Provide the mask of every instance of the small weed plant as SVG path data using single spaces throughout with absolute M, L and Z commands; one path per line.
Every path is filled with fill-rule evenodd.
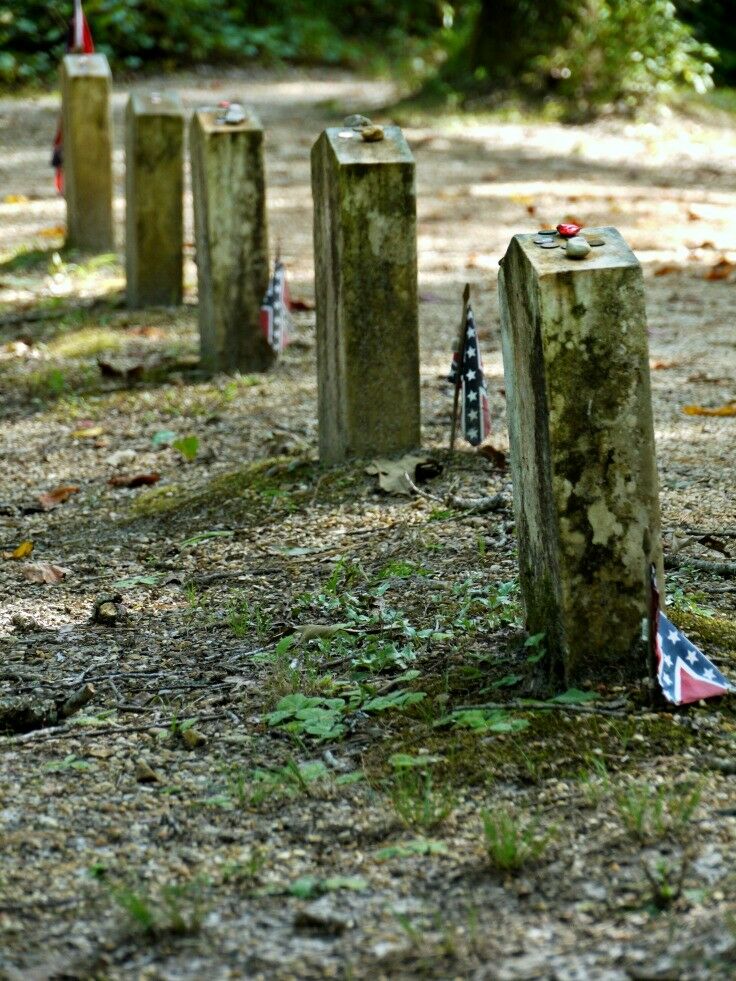
M 115 887 L 110 890 L 114 900 L 124 913 L 132 930 L 153 939 L 171 935 L 184 936 L 197 934 L 201 928 L 205 912 L 203 896 L 203 882 L 199 880 L 181 884 L 177 883 L 164 885 L 155 895 L 146 888 Z
M 701 785 L 652 786 L 648 783 L 639 782 L 631 784 L 618 792 L 615 797 L 616 806 L 623 825 L 632 837 L 644 844 L 659 841 L 666 837 L 682 838 L 687 835 L 689 825 L 702 796 Z
M 541 833 L 539 818 L 523 818 L 510 808 L 498 807 L 492 810 L 481 811 L 484 844 L 490 865 L 496 871 L 506 873 L 518 872 L 523 868 L 538 861 L 543 855 L 554 833 L 553 827 Z
M 407 828 L 418 829 L 426 832 L 440 826 L 455 809 L 456 799 L 447 786 L 435 783 L 431 770 L 424 768 L 400 768 L 395 774 L 389 786 L 389 798 L 393 808 L 399 819 Z

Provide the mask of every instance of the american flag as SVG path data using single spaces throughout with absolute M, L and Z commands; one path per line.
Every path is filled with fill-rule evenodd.
M 456 386 L 461 385 L 461 425 L 464 438 L 473 446 L 480 445 L 490 432 L 490 416 L 488 395 L 485 382 L 474 316 L 471 306 L 467 303 L 464 328 L 457 350 L 453 353 L 453 359 L 448 380 Z
M 88 23 L 83 11 L 81 0 L 75 0 L 73 17 L 69 25 L 67 45 L 67 53 L 82 54 L 92 54 L 96 51 Z M 59 122 L 53 144 L 53 148 L 51 165 L 55 168 L 55 186 L 58 193 L 63 194 L 64 190 L 63 167 L 63 133 L 61 120 Z
M 657 666 L 657 678 L 665 698 L 675 705 L 689 704 L 706 698 L 720 696 L 736 689 L 715 666 L 666 616 L 659 608 L 659 594 L 656 582 L 656 569 L 652 567 L 652 633 Z
M 274 273 L 271 279 L 260 310 L 260 322 L 262 331 L 271 348 L 277 353 L 281 353 L 290 341 L 291 320 L 290 311 L 291 307 L 284 265 L 278 258 L 275 263 Z

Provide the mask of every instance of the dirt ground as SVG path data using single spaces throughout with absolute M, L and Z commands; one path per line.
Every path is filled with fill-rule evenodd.
M 189 221 L 186 304 L 177 310 L 125 310 L 121 256 L 81 257 L 63 251 L 64 203 L 54 196 L 48 163 L 59 98 L 0 99 L 0 544 L 0 729 L 0 978 L 368 978 L 587 979 L 731 978 L 736 964 L 736 715 L 732 698 L 679 711 L 650 711 L 639 691 L 600 691 L 597 700 L 522 704 L 530 666 L 517 590 L 510 480 L 502 466 L 475 452 L 446 453 L 452 397 L 445 381 L 464 281 L 472 287 L 490 393 L 494 446 L 507 446 L 496 288 L 496 267 L 512 234 L 567 219 L 618 227 L 642 261 L 646 281 L 655 423 L 672 618 L 736 679 L 734 417 L 684 414 L 686 404 L 715 410 L 735 399 L 736 135 L 732 118 L 701 109 L 634 123 L 606 121 L 582 129 L 522 119 L 399 116 L 417 161 L 423 446 L 445 469 L 426 488 L 439 499 L 383 495 L 363 464 L 321 469 L 316 458 L 316 402 L 309 149 L 321 128 L 359 110 L 389 121 L 390 86 L 341 73 L 258 72 L 147 79 L 135 88 L 177 87 L 189 108 L 233 96 L 255 107 L 267 130 L 268 207 L 272 248 L 279 242 L 298 310 L 294 343 L 268 375 L 206 378 L 197 371 L 196 280 Z M 122 113 L 129 86 L 118 85 L 114 95 L 116 208 L 122 250 L 123 184 Z M 467 498 L 502 492 L 504 509 L 484 515 L 443 503 L 451 488 Z M 116 623 L 90 622 L 96 601 L 120 594 L 122 607 L 101 607 Z M 159 482 L 133 489 L 108 480 L 156 473 Z M 10 557 L 23 541 L 33 542 L 32 555 Z

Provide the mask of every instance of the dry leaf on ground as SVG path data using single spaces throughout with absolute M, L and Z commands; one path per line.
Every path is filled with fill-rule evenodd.
M 23 577 L 28 581 L 32 583 L 42 583 L 54 585 L 61 581 L 67 574 L 71 570 L 49 563 L 36 563 L 24 566 L 22 570 Z
M 430 457 L 409 454 L 397 459 L 376 459 L 366 469 L 366 473 L 378 475 L 380 489 L 389 494 L 395 494 L 411 496 L 412 492 L 405 476 L 407 472 L 412 479 L 422 481 L 441 472 L 441 466 Z
M 715 408 L 696 405 L 685 405 L 682 410 L 684 414 L 698 416 L 723 417 L 729 417 L 736 416 L 736 400 Z
M 493 466 L 500 470 L 505 470 L 508 465 L 507 453 L 502 450 L 495 447 L 491 443 L 486 443 L 478 447 L 476 452 L 481 456 L 488 460 Z
M 85 438 L 95 438 L 104 434 L 105 430 L 103 426 L 94 426 L 92 427 L 82 428 L 75 430 L 70 434 L 72 438 L 76 438 L 80 439 Z
M 133 488 L 156 484 L 160 479 L 160 474 L 158 472 L 142 473 L 131 475 L 124 474 L 111 476 L 108 481 L 109 485 L 115 487 Z
M 727 258 L 723 258 L 711 267 L 703 278 L 708 281 L 718 281 L 728 279 L 736 267 L 736 264 L 731 262 Z
M 71 496 L 79 492 L 79 486 L 73 485 L 62 485 L 51 491 L 45 492 L 41 494 L 37 498 L 44 510 L 50 510 L 65 502 Z
M 32 553 L 34 546 L 33 542 L 29 540 L 23 540 L 14 550 L 3 553 L 3 557 L 7 559 L 18 560 L 28 557 Z

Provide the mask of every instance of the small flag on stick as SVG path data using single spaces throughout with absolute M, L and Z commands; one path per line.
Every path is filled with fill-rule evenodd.
M 473 446 L 479 446 L 490 433 L 490 416 L 489 403 L 473 311 L 469 301 L 470 290 L 467 284 L 463 296 L 464 303 L 461 325 L 448 379 L 455 386 L 450 450 L 454 449 L 457 425 L 457 410 L 459 401 L 461 408 L 461 428 L 463 437 Z
M 260 309 L 260 323 L 264 336 L 273 350 L 278 354 L 282 353 L 290 340 L 291 326 L 291 318 L 290 314 L 291 306 L 284 265 L 277 256 L 273 276 L 270 281 Z
M 715 666 L 666 616 L 659 607 L 659 595 L 656 579 L 656 568 L 651 566 L 652 610 L 650 628 L 650 635 L 653 648 L 658 681 L 665 698 L 674 705 L 682 705 L 713 697 L 721 696 L 736 689 Z
M 78 54 L 92 54 L 96 51 L 88 23 L 83 11 L 81 0 L 74 0 L 74 10 L 72 20 L 70 21 L 67 42 L 67 53 Z M 55 168 L 55 186 L 58 193 L 63 194 L 64 190 L 63 167 L 63 134 L 62 123 L 60 119 L 53 144 L 53 148 L 51 165 Z

